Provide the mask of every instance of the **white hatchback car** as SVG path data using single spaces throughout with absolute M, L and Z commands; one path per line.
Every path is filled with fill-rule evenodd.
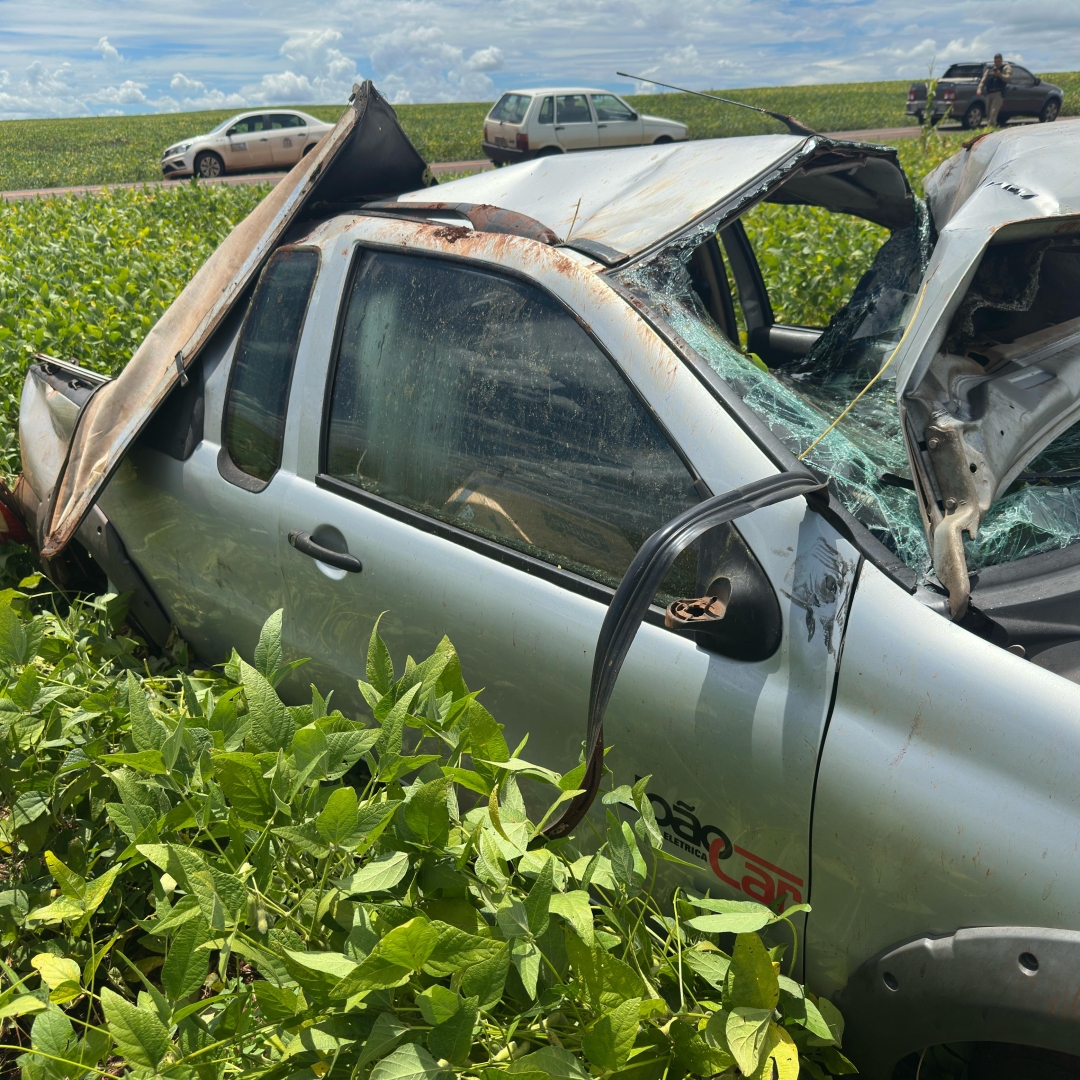
M 595 89 L 558 87 L 513 91 L 503 94 L 484 120 L 483 152 L 496 164 L 500 165 L 570 151 L 680 141 L 688 139 L 688 126 L 677 121 L 641 114 L 614 93 Z
M 165 179 L 197 175 L 203 179 L 212 179 L 229 172 L 264 169 L 290 168 L 315 146 L 334 126 L 298 110 L 273 112 L 262 110 L 239 114 L 224 121 L 207 134 L 182 141 L 167 148 L 162 155 L 161 168 Z

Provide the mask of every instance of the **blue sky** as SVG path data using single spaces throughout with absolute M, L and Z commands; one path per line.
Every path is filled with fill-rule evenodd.
M 255 106 L 269 103 L 343 103 L 354 80 L 369 76 L 394 103 L 491 99 L 508 87 L 575 81 L 631 92 L 636 86 L 614 74 L 621 69 L 699 89 L 921 76 L 935 59 L 937 73 L 950 60 L 987 58 L 997 50 L 1037 71 L 1080 69 L 1080 4 L 1075 0 L 904 0 L 428 0 L 230 0 L 0 0 L 0 118 L 91 115 Z

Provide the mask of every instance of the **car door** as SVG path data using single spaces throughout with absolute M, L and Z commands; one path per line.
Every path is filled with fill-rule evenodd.
M 359 246 L 338 307 L 330 286 L 321 291 L 319 346 L 304 359 L 297 474 L 285 496 L 279 543 L 287 593 L 284 635 L 290 655 L 314 657 L 302 680 L 337 688 L 340 707 L 366 716 L 355 681 L 363 676 L 366 642 L 377 617 L 399 671 L 406 655 L 426 656 L 445 632 L 459 649 L 466 678 L 507 731 L 510 745 L 530 733 L 528 757 L 565 771 L 578 761 L 597 634 L 615 585 L 644 537 L 705 494 L 771 474 L 776 468 L 651 330 L 610 287 L 549 247 L 503 236 L 446 242 L 418 225 L 407 255 Z M 678 564 L 665 592 L 699 596 L 702 570 L 729 574 L 747 618 L 722 648 L 706 648 L 665 628 L 658 610 L 641 627 L 613 696 L 606 723 L 618 783 L 651 773 L 650 792 L 669 845 L 698 866 L 698 886 L 772 902 L 805 898 L 811 787 L 856 560 L 853 550 L 802 500 L 762 510 Z M 441 243 L 449 256 L 480 247 L 487 262 L 424 257 Z M 288 535 L 317 542 L 326 560 L 290 548 Z M 377 239 L 385 225 L 361 218 L 353 231 Z M 345 243 L 327 244 L 327 259 L 345 261 Z M 363 566 L 334 566 L 334 555 L 347 554 Z M 497 264 L 519 249 L 506 276 Z
M 1027 69 L 1012 64 L 1012 74 L 1003 101 L 1002 112 L 1011 115 L 1037 115 L 1041 107 L 1043 95 L 1040 87 L 1036 86 L 1035 78 Z
M 269 141 L 272 163 L 276 166 L 290 167 L 301 158 L 306 139 L 306 126 L 300 117 L 295 114 L 279 113 L 268 115 Z
M 643 126 L 640 115 L 613 94 L 592 94 L 590 96 L 597 123 L 599 147 L 607 147 L 640 144 L 642 140 Z
M 215 336 L 191 374 L 189 385 L 173 392 L 203 412 L 195 448 L 179 452 L 168 448 L 169 402 L 127 458 L 102 496 L 102 509 L 124 538 L 128 551 L 186 641 L 203 661 L 221 662 L 235 646 L 249 659 L 263 622 L 283 601 L 277 540 L 280 502 L 289 479 L 280 472 L 286 410 L 292 379 L 292 368 L 320 258 L 312 249 L 282 248 L 268 261 L 249 304 L 240 306 Z
M 566 151 L 596 148 L 599 144 L 599 138 L 596 122 L 591 110 L 587 95 L 583 93 L 556 95 L 555 133 L 560 146 Z
M 230 169 L 251 169 L 269 166 L 272 162 L 272 156 L 268 126 L 268 117 L 261 115 L 252 115 L 242 119 L 230 127 L 227 133 L 228 141 L 228 158 L 225 166 Z

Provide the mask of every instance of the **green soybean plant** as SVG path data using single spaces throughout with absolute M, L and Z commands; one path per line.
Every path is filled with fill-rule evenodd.
M 279 611 L 267 621 L 250 662 L 236 653 L 215 673 L 163 667 L 126 625 L 123 596 L 49 607 L 33 579 L 0 594 L 0 740 L 3 744 L 0 909 L 0 1050 L 25 1080 L 87 1080 L 99 1076 L 217 1080 L 232 1076 L 301 1080 L 430 1080 L 438 1077 L 662 1080 L 687 1076 L 820 1077 L 854 1071 L 840 1051 L 843 1023 L 836 1009 L 786 975 L 795 912 L 677 892 L 662 899 L 655 884 L 663 843 L 642 781 L 607 790 L 577 839 L 547 842 L 541 828 L 582 782 L 583 764 L 563 775 L 527 761 L 464 680 L 459 656 L 445 637 L 432 655 L 397 672 L 375 624 L 360 685 L 371 716 L 347 717 L 314 687 L 306 704 L 285 704 L 277 689 L 303 662 L 285 662 Z M 522 794 L 531 788 L 529 804 L 549 807 L 534 824 Z

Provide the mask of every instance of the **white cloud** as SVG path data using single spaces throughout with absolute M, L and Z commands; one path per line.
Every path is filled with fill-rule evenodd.
M 489 72 L 503 70 L 505 66 L 504 56 L 498 47 L 492 46 L 474 52 L 466 62 L 466 66 L 469 70 L 481 72 Z
M 176 72 L 173 76 L 170 82 L 170 89 L 183 94 L 192 95 L 205 90 L 205 84 L 198 80 L 192 79 L 180 72 Z
M 122 105 L 139 105 L 147 103 L 145 91 L 148 85 L 144 83 L 137 83 L 131 80 L 126 80 L 118 86 L 110 86 L 99 90 L 88 96 L 87 100 L 95 103 L 115 106 Z
M 466 62 L 463 49 L 446 41 L 442 30 L 435 26 L 415 26 L 410 28 L 398 27 L 373 39 L 370 55 L 377 85 L 390 101 L 397 103 L 432 102 L 462 100 L 489 100 L 495 96 L 494 84 L 486 72 L 498 69 L 490 64 L 502 60 L 502 52 L 493 46 L 476 52 Z M 470 66 L 479 57 L 477 66 Z
M 104 60 L 108 62 L 120 62 L 123 58 L 119 52 L 109 41 L 107 36 L 101 36 L 96 47 L 101 54 Z

